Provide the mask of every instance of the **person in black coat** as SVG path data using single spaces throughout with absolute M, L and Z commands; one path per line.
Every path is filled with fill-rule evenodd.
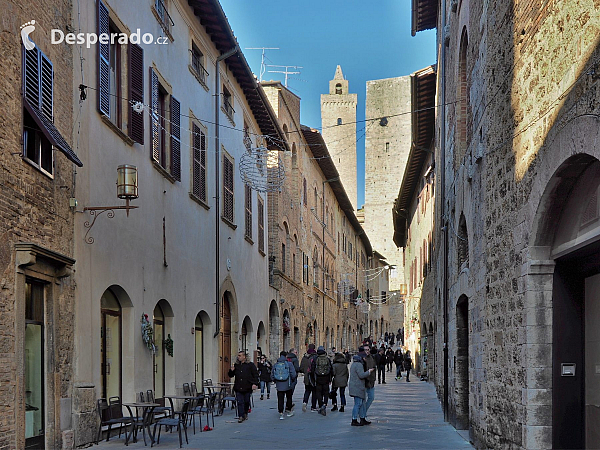
M 234 385 L 233 389 L 236 395 L 236 400 L 238 412 L 238 423 L 248 419 L 248 414 L 250 407 L 250 398 L 252 391 L 258 387 L 259 381 L 259 375 L 258 370 L 254 364 L 247 360 L 247 354 L 243 351 L 239 351 L 237 358 L 236 363 L 232 365 L 227 375 L 231 378 L 235 377 Z
M 390 348 L 388 348 L 386 352 L 386 361 L 388 370 L 386 371 L 391 372 L 392 370 L 392 365 L 394 358 L 394 353 L 392 349 Z
M 385 378 L 386 360 L 385 351 L 383 347 L 381 347 L 375 356 L 375 360 L 377 365 L 378 384 L 386 384 Z
M 410 377 L 410 372 L 412 368 L 412 360 L 409 349 L 407 350 L 404 356 L 404 360 L 403 362 L 404 368 L 407 372 L 406 379 L 407 382 L 410 382 L 409 375 Z
M 401 350 L 399 349 L 398 348 L 394 354 L 393 359 L 396 366 L 396 375 L 395 379 L 398 380 L 402 378 L 402 374 L 404 357 Z
M 270 392 L 271 378 L 272 364 L 267 360 L 265 355 L 262 355 L 258 363 L 258 367 L 260 383 L 261 395 L 260 399 L 263 400 L 264 396 L 265 386 L 267 391 L 267 399 L 271 398 L 270 397 Z

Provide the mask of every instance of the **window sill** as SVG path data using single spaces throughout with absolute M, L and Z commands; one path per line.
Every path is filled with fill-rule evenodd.
M 266 254 L 262 249 L 258 249 L 259 254 L 261 254 L 261 256 L 265 257 L 266 255 Z
M 209 88 L 205 81 L 201 78 L 191 64 L 188 65 L 189 70 L 199 83 L 205 90 L 207 93 L 209 90 Z
M 223 216 L 221 216 L 222 221 L 226 223 L 228 226 L 234 230 L 238 229 L 237 228 L 237 225 L 230 221 L 230 220 Z
M 225 115 L 228 119 L 232 125 L 234 127 L 235 127 L 235 123 L 233 118 L 227 110 L 222 106 L 221 105 L 221 110 Z
M 246 235 L 245 237 L 244 237 L 246 241 L 252 245 L 254 245 L 254 241 L 251 239 L 252 238 Z
M 201 199 L 190 192 L 189 195 L 191 199 L 200 205 L 207 210 L 211 209 L 210 208 L 210 206 L 205 202 Z
M 124 142 L 130 146 L 133 146 L 134 142 L 134 141 L 117 126 L 105 115 L 101 114 L 102 121 L 118 135 Z
M 174 184 L 176 180 L 168 171 L 157 162 L 153 160 L 153 165 L 155 169 L 159 172 L 169 181 Z
M 153 14 L 164 32 L 171 42 L 175 41 L 168 27 L 164 22 L 160 15 L 154 6 L 152 6 L 151 9 Z
M 24 162 L 25 162 L 34 168 L 45 176 L 52 180 L 54 179 L 54 175 L 48 172 L 39 166 L 39 165 L 28 158 L 24 156 L 22 158 Z M 52 151 L 54 151 L 54 146 L 52 146 Z M 53 168 L 54 166 L 54 161 L 53 163 Z

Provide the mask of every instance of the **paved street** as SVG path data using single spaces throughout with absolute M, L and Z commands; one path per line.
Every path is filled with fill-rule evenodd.
M 294 395 L 295 415 L 280 421 L 273 388 L 270 400 L 259 401 L 260 395 L 255 395 L 255 406 L 249 416 L 249 420 L 239 425 L 234 417 L 234 411 L 226 410 L 224 416 L 215 419 L 214 431 L 193 434 L 189 429 L 189 445 L 184 448 L 209 448 L 272 449 L 351 448 L 374 449 L 392 448 L 397 449 L 448 449 L 473 448 L 451 426 L 443 421 L 443 416 L 433 385 L 416 380 L 409 382 L 394 380 L 392 376 L 387 385 L 377 385 L 375 401 L 370 409 L 368 418 L 373 422 L 369 427 L 350 427 L 352 398 L 348 398 L 348 407 L 344 413 L 328 411 L 326 418 L 309 410 L 303 414 L 301 408 L 303 388 L 302 378 Z M 171 448 L 178 447 L 177 433 L 162 433 L 159 448 Z M 109 443 L 103 442 L 99 448 L 123 448 L 124 439 L 111 439 Z M 143 441 L 130 445 L 131 448 L 143 448 Z

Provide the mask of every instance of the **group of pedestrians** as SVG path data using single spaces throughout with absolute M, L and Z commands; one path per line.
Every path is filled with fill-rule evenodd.
M 237 403 L 239 422 L 247 421 L 250 402 L 250 393 L 260 385 L 262 401 L 266 390 L 268 400 L 270 396 L 270 384 L 274 381 L 277 392 L 279 419 L 294 416 L 292 399 L 299 375 L 304 373 L 304 382 L 305 388 L 301 411 L 306 412 L 310 401 L 310 411 L 326 416 L 328 403 L 331 399 L 332 406 L 331 411 L 344 412 L 346 404 L 346 389 L 354 401 L 351 426 L 363 426 L 371 423 L 367 418 L 367 413 L 373 401 L 376 381 L 385 384 L 385 373 L 392 370 L 391 363 L 396 365 L 396 381 L 402 377 L 402 371 L 406 369 L 408 382 L 412 362 L 409 351 L 403 352 L 399 349 L 394 352 L 392 349 L 369 347 L 368 343 L 358 348 L 358 353 L 352 357 L 352 364 L 348 368 L 350 356 L 348 352 L 336 352 L 334 347 L 328 356 L 324 347 L 310 344 L 300 363 L 298 361 L 298 350 L 293 348 L 288 352 L 282 351 L 275 364 L 271 364 L 263 354 L 259 359 L 258 367 L 248 361 L 245 352 L 239 352 L 237 360 L 229 372 L 229 377 L 235 377 L 234 388 Z M 338 390 L 341 404 L 338 409 Z

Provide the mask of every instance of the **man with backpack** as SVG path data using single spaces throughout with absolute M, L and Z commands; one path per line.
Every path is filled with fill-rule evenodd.
M 302 411 L 306 412 L 308 400 L 312 392 L 311 411 L 317 411 L 316 406 L 317 401 L 314 390 L 315 390 L 315 382 L 313 374 L 311 373 L 312 361 L 316 356 L 315 344 L 309 344 L 307 352 L 303 357 L 300 366 L 300 372 L 304 374 L 304 378 L 305 390 L 303 400 Z
M 293 417 L 292 404 L 292 394 L 296 383 L 297 373 L 292 362 L 288 361 L 286 352 L 282 351 L 271 372 L 271 377 L 275 384 L 277 390 L 278 404 L 278 409 L 280 416 L 280 420 L 284 420 L 284 399 L 286 404 L 285 410 L 288 417 Z
M 329 394 L 329 385 L 331 381 L 333 372 L 331 360 L 329 359 L 323 346 L 319 346 L 317 350 L 317 356 L 312 360 L 311 369 L 315 377 L 315 392 L 319 407 L 319 414 L 326 416 L 326 410 Z

